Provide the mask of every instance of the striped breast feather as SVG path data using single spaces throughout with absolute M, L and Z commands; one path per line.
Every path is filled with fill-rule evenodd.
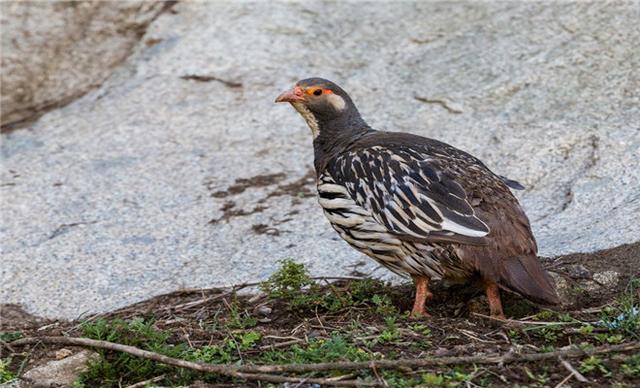
M 340 155 L 331 166 L 333 177 L 346 188 L 354 201 L 371 212 L 374 218 L 390 232 L 408 240 L 421 240 L 435 242 L 451 242 L 467 244 L 486 244 L 485 236 L 490 232 L 488 226 L 477 218 L 462 186 L 457 182 L 451 171 L 443 167 L 442 160 L 435 160 L 430 156 L 408 148 L 391 150 L 378 146 L 347 152 Z

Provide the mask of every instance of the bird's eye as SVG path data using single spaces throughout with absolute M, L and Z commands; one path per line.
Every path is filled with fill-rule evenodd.
M 318 96 L 322 94 L 323 93 L 321 89 L 317 89 L 313 91 L 313 94 L 316 96 Z

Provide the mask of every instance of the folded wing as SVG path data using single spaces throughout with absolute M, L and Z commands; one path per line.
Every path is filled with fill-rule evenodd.
M 369 210 L 377 221 L 385 226 L 388 231 L 404 239 L 481 245 L 486 243 L 484 238 L 489 232 L 488 226 L 477 217 L 464 189 L 456 180 L 455 170 L 450 170 L 442 160 L 436 161 L 424 154 L 407 147 L 391 151 L 383 147 L 377 146 L 344 153 L 336 161 L 333 168 L 340 169 L 333 176 L 342 180 L 350 195 L 359 205 Z

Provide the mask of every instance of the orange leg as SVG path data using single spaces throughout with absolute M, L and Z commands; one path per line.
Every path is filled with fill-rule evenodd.
M 498 285 L 492 281 L 485 280 L 484 285 L 489 305 L 491 317 L 498 319 L 504 320 L 506 319 L 503 311 L 499 289 Z
M 416 294 L 414 304 L 412 311 L 410 315 L 411 318 L 419 318 L 424 317 L 429 315 L 425 310 L 426 301 L 432 299 L 432 294 L 428 288 L 428 278 L 424 276 L 416 276 L 413 277 L 416 288 Z

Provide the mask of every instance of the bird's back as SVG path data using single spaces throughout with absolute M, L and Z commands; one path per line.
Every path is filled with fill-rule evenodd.
M 405 133 L 367 131 L 315 164 L 318 170 L 320 202 L 333 226 L 350 244 L 397 272 L 448 278 L 466 278 L 478 273 L 483 277 L 495 280 L 502 287 L 522 294 L 538 302 L 557 303 L 557 297 L 552 284 L 537 258 L 537 247 L 527 217 L 502 177 L 493 173 L 480 161 L 467 153 L 439 141 Z

